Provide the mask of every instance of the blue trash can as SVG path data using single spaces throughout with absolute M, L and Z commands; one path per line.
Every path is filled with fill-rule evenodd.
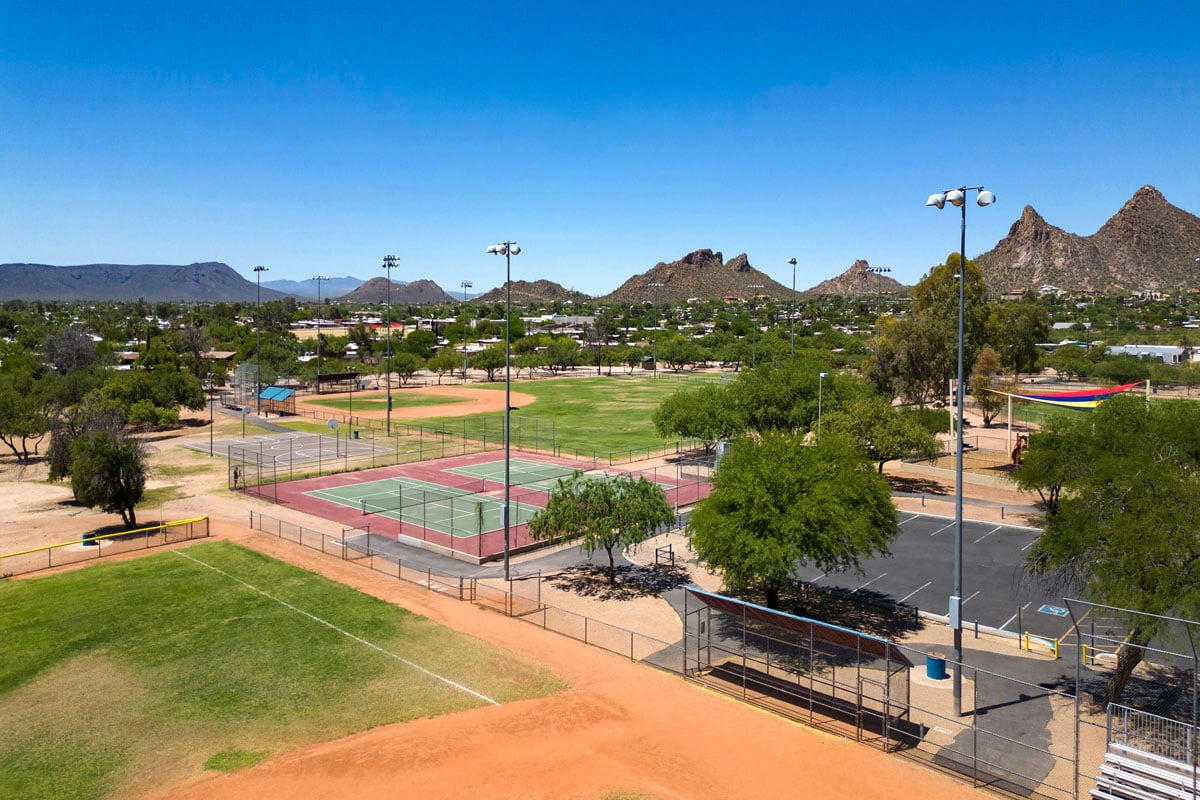
M 929 679 L 938 680 L 943 680 L 947 678 L 946 660 L 945 658 L 932 655 L 926 655 L 926 674 Z

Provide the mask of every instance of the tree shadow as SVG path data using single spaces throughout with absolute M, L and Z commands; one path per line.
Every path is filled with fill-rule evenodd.
M 605 601 L 612 600 L 619 601 L 658 596 L 667 591 L 688 585 L 691 581 L 688 572 L 682 565 L 668 566 L 618 565 L 615 570 L 616 583 L 609 583 L 607 568 L 591 564 L 583 564 L 565 568 L 560 572 L 543 578 L 555 588 L 581 596 Z
M 886 475 L 889 484 L 894 492 L 906 492 L 918 494 L 949 495 L 949 489 L 932 480 L 924 478 L 893 475 Z

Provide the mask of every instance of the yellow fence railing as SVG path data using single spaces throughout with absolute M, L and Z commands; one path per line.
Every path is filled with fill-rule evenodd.
M 96 536 L 85 535 L 80 539 L 0 555 L 0 578 L 28 573 L 131 551 L 150 548 L 181 541 L 207 537 L 209 533 L 209 516 L 168 522 L 157 525 Z

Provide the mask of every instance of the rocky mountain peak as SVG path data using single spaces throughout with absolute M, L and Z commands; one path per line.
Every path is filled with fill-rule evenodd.
M 719 251 L 714 252 L 710 249 L 705 248 L 696 250 L 686 255 L 676 263 L 684 265 L 704 267 L 714 264 L 720 265 L 723 261 L 723 254 Z
M 905 294 L 909 288 L 886 275 L 872 271 L 869 262 L 864 259 L 857 259 L 847 270 L 837 277 L 824 281 L 811 289 L 805 294 L 814 295 L 852 297 L 885 294 Z
M 1048 224 L 1029 205 L 994 249 L 976 258 L 990 293 L 998 294 L 1050 285 L 1069 291 L 1128 292 L 1177 290 L 1198 285 L 1193 256 L 1200 251 L 1200 218 L 1173 206 L 1156 187 L 1144 185 L 1092 236 L 1079 236 Z

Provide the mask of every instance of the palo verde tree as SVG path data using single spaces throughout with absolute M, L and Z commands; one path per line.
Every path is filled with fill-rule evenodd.
M 1061 486 L 1056 511 L 1047 514 L 1045 529 L 1029 554 L 1028 565 L 1032 572 L 1053 581 L 1067 591 L 1080 591 L 1085 599 L 1136 612 L 1128 615 L 1128 635 L 1103 698 L 1103 704 L 1118 701 L 1134 668 L 1143 660 L 1148 642 L 1169 633 L 1158 618 L 1143 614 L 1174 615 L 1195 619 L 1200 613 L 1200 534 L 1195 521 L 1200 518 L 1200 405 L 1182 399 L 1148 403 L 1144 397 L 1122 395 L 1109 399 L 1090 414 L 1056 424 L 1050 434 L 1033 434 L 1018 480 L 1024 483 L 1026 470 L 1038 470 L 1039 482 Z
M 779 608 L 779 595 L 796 565 L 813 564 L 828 572 L 860 568 L 863 559 L 886 551 L 889 543 L 898 533 L 898 512 L 892 503 L 889 485 L 857 448 L 838 436 L 823 436 L 819 444 L 805 445 L 801 436 L 770 432 L 757 439 L 747 437 L 735 443 L 715 474 L 712 494 L 697 505 L 687 529 L 699 557 L 724 572 L 726 588 L 737 591 L 760 587 L 770 608 Z
M 608 583 L 615 583 L 615 549 L 632 547 L 653 536 L 659 528 L 674 521 L 674 514 L 661 487 L 643 478 L 624 475 L 610 478 L 590 478 L 577 471 L 572 476 L 558 481 L 545 508 L 538 512 L 529 523 L 528 529 L 531 536 L 537 540 L 566 541 L 580 540 L 581 549 L 590 556 L 596 550 L 604 549 L 608 556 Z

